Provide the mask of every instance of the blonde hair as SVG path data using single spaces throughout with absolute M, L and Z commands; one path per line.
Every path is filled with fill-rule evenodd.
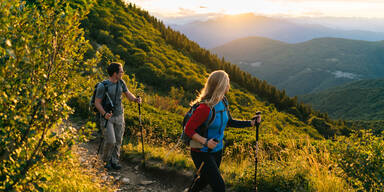
M 211 73 L 208 78 L 203 89 L 201 91 L 199 95 L 191 104 L 192 105 L 196 103 L 201 102 L 206 104 L 210 107 L 212 107 L 222 100 L 224 96 L 229 85 L 229 77 L 227 73 L 225 71 L 221 70 L 216 70 Z

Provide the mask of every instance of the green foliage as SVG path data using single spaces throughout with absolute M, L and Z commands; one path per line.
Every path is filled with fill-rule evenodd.
M 352 130 L 372 130 L 372 133 L 376 135 L 380 135 L 384 130 L 384 120 L 371 120 L 369 121 L 358 120 L 354 121 L 346 121 L 345 124 Z
M 325 120 L 323 118 L 313 117 L 310 119 L 309 120 L 309 124 L 313 126 L 317 129 L 320 134 L 327 138 L 328 138 L 332 137 L 336 135 L 340 135 L 341 134 L 336 132 L 339 130 L 333 128 L 331 124 L 330 124 Z
M 73 144 L 73 129 L 61 127 L 62 123 L 72 111 L 66 102 L 77 93 L 79 83 L 77 77 L 92 63 L 83 61 L 83 56 L 87 48 L 87 42 L 83 36 L 83 30 L 79 28 L 80 20 L 84 15 L 78 15 L 82 11 L 87 11 L 85 6 L 79 12 L 64 1 L 34 1 L 27 4 L 22 1 L 2 1 L 0 5 L 1 12 L 0 37 L 0 88 L 0 137 L 0 190 L 41 190 L 36 181 L 44 179 L 44 175 L 32 174 L 28 171 L 46 162 L 58 158 L 63 151 Z
M 352 134 L 350 137 L 339 137 L 336 142 L 331 144 L 333 155 L 333 157 L 338 164 L 338 166 L 342 168 L 348 177 L 349 182 L 357 189 L 369 191 L 384 191 L 384 185 L 384 138 L 382 133 L 381 136 L 374 136 L 370 131 L 362 130 Z
M 312 105 L 314 109 L 326 112 L 333 118 L 349 120 L 382 120 L 384 113 L 384 79 L 372 79 L 370 80 L 360 80 L 340 86 L 311 94 L 300 96 L 301 100 Z

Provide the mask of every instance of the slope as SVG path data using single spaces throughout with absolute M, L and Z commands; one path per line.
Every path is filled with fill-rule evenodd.
M 300 96 L 300 100 L 311 104 L 316 109 L 328 113 L 331 117 L 335 118 L 353 120 L 383 120 L 384 110 L 384 79 L 376 79 L 374 80 L 362 80 L 350 83 L 340 86 L 311 94 Z

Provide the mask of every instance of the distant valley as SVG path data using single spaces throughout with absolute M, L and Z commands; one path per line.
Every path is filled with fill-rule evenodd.
M 281 89 L 285 89 L 288 95 L 293 96 L 307 94 L 323 90 L 357 80 L 384 78 L 384 41 L 373 42 L 335 38 L 321 38 L 308 41 L 302 43 L 290 44 L 262 37 L 250 37 L 236 40 L 212 49 L 219 56 L 238 65 L 242 69 L 261 79 L 265 80 Z

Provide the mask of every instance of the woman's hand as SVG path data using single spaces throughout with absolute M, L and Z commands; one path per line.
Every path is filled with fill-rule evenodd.
M 254 126 L 256 122 L 259 123 L 261 122 L 261 115 L 256 115 L 252 118 L 251 123 L 251 125 Z
M 218 143 L 219 142 L 214 141 L 214 139 L 209 139 L 211 140 L 206 141 L 206 146 L 210 149 L 214 149 Z

